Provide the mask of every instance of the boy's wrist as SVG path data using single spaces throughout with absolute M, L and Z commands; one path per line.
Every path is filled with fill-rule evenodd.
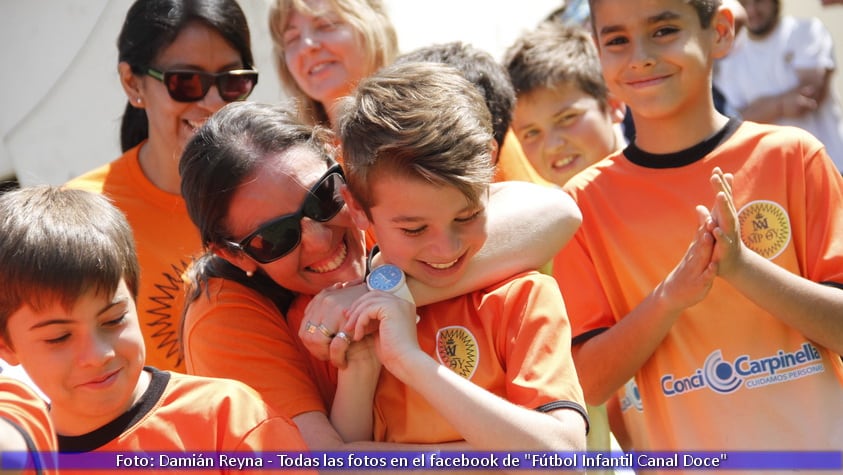
M 407 385 L 413 387 L 417 382 L 431 378 L 436 370 L 441 365 L 437 362 L 429 355 L 419 349 L 416 351 L 409 351 L 405 352 L 388 365 L 386 364 L 388 370 L 397 378 Z
M 369 290 L 378 290 L 390 293 L 405 300 L 410 303 L 415 304 L 414 298 L 409 289 L 404 272 L 397 266 L 390 264 L 386 264 L 373 269 L 366 279 L 366 285 Z

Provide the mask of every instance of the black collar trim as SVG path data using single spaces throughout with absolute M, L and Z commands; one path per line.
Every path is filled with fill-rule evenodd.
M 150 412 L 162 396 L 170 379 L 170 373 L 160 371 L 150 366 L 143 369 L 151 373 L 151 381 L 146 391 L 136 403 L 127 411 L 116 419 L 89 433 L 77 436 L 58 436 L 59 452 L 67 453 L 78 452 L 89 452 L 97 449 L 107 444 L 128 430 Z
M 708 138 L 689 148 L 676 152 L 665 154 L 655 154 L 646 152 L 638 148 L 634 142 L 630 144 L 624 149 L 623 154 L 630 162 L 643 167 L 657 169 L 677 168 L 689 165 L 700 160 L 710 153 L 732 135 L 743 121 L 736 118 L 730 118 L 724 127 Z

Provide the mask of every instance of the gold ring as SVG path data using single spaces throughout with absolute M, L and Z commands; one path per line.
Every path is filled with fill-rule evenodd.
M 335 337 L 343 339 L 346 343 L 351 344 L 351 338 L 343 331 L 339 331 L 335 336 Z
M 319 324 L 317 328 L 324 335 L 329 338 L 333 338 L 334 334 L 326 327 L 322 324 Z
M 308 321 L 305 324 L 305 331 L 310 334 L 314 334 L 317 327 L 312 322 Z

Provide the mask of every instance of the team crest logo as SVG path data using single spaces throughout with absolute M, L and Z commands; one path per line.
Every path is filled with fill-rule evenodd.
M 783 207 L 777 203 L 770 201 L 763 201 L 759 200 L 747 204 L 738 213 L 741 238 L 745 245 L 760 255 L 770 260 L 778 256 L 789 244 L 791 237 L 791 228 L 788 215 Z
M 439 329 L 436 336 L 437 353 L 440 363 L 454 371 L 454 372 L 467 379 L 471 379 L 475 371 L 479 361 L 478 345 L 474 336 L 469 330 L 464 327 L 458 326 L 451 326 Z

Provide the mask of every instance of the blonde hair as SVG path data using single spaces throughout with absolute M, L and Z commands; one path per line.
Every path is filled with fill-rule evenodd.
M 398 44 L 396 31 L 387 14 L 385 6 L 381 0 L 326 0 L 330 10 L 334 12 L 351 27 L 362 41 L 361 47 L 368 60 L 368 70 L 371 74 L 394 60 L 398 52 Z M 286 91 L 297 102 L 303 120 L 311 125 L 328 123 L 328 119 L 324 106 L 306 94 L 296 82 L 286 65 L 283 35 L 291 16 L 295 11 L 310 15 L 316 15 L 323 13 L 313 9 L 306 0 L 276 0 L 270 11 L 269 25 L 276 55 L 276 64 L 281 82 Z

